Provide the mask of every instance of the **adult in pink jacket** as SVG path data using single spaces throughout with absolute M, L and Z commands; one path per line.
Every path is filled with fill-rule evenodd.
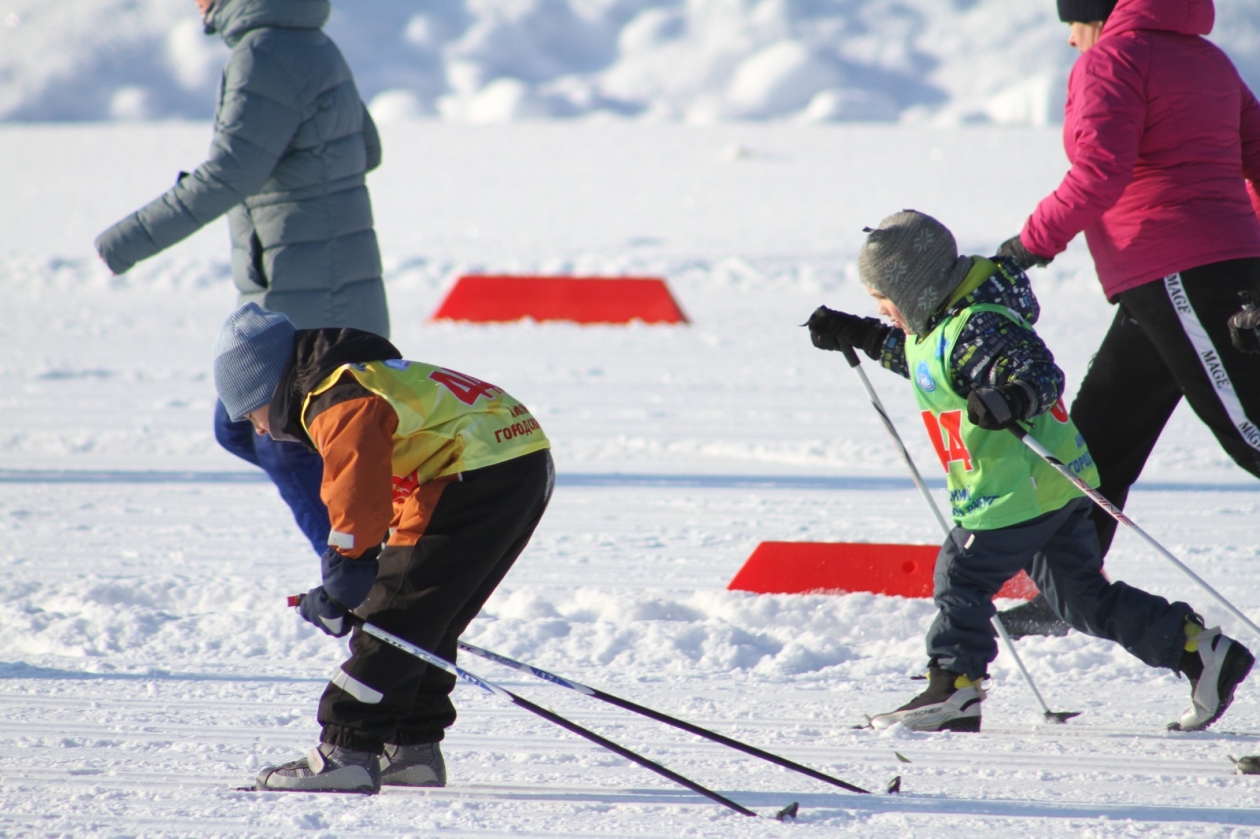
M 1071 28 L 1069 43 L 1081 53 L 1069 76 L 1063 139 L 1071 167 L 1058 188 L 1040 202 L 1020 233 L 998 249 L 1027 267 L 1046 265 L 1083 231 L 1108 300 L 1117 306 L 1117 313 L 1080 387 L 1070 412 L 1099 467 L 1102 493 L 1121 508 L 1168 419 L 1183 395 L 1232 458 L 1244 469 L 1260 477 L 1260 359 L 1231 345 L 1228 320 L 1239 311 L 1242 292 L 1260 296 L 1260 204 L 1248 181 L 1260 182 L 1260 106 L 1226 55 L 1204 37 L 1214 24 L 1212 0 L 1058 0 L 1059 15 Z M 1097 508 L 1093 511 L 1104 556 L 1110 545 L 1117 522 Z M 1045 601 L 1011 611 L 1007 618 L 1033 617 Z

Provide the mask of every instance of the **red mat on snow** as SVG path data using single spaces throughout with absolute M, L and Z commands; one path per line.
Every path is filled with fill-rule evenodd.
M 899 544 L 762 542 L 728 585 L 727 589 L 772 594 L 789 594 L 819 592 L 862 592 L 909 597 L 930 598 L 933 592 L 933 573 L 939 546 Z M 997 597 L 1031 600 L 1039 590 L 1026 574 L 1021 573 L 1006 583 Z
M 478 322 L 506 322 L 529 318 L 539 321 L 571 321 L 579 323 L 626 323 L 635 320 L 651 323 L 686 323 L 687 320 L 662 278 L 620 277 L 614 278 L 554 276 L 467 275 L 459 278 L 433 316 L 434 321 L 443 319 Z

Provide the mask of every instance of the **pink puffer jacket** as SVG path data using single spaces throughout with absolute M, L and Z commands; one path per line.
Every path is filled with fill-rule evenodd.
M 1069 77 L 1063 141 L 1072 167 L 1056 191 L 1040 202 L 1021 233 L 1021 242 L 1034 255 L 1055 256 L 1082 230 L 1109 300 L 1122 291 L 1185 269 L 1229 259 L 1260 256 L 1260 226 L 1245 179 L 1260 182 L 1260 107 L 1226 55 L 1204 38 L 1215 20 L 1212 0 L 1119 0 L 1097 43 L 1077 60 Z

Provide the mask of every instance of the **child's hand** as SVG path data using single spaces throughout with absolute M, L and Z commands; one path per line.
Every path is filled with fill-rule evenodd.
M 861 317 L 819 306 L 804 325 L 808 327 L 813 345 L 822 350 L 842 351 L 845 346 L 863 349 L 870 357 L 877 358 L 890 329 L 876 318 Z
M 974 425 L 987 430 L 1002 430 L 1014 426 L 1018 420 L 1024 419 L 1029 407 L 1029 398 L 1022 385 L 1011 383 L 997 387 L 976 387 L 968 396 L 968 418 Z

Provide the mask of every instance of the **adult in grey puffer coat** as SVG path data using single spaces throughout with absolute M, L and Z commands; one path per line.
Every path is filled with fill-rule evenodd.
M 285 313 L 298 328 L 353 327 L 388 337 L 388 314 L 365 174 L 380 163 L 380 140 L 339 49 L 321 30 L 330 13 L 330 0 L 199 0 L 207 34 L 219 32 L 232 51 L 223 73 L 210 157 L 191 174 L 183 174 L 168 192 L 99 235 L 95 246 L 112 271 L 121 274 L 228 212 L 232 239 L 232 271 L 242 304 L 252 301 L 269 310 Z
M 388 314 L 365 174 L 380 163 L 380 141 L 339 49 L 321 30 L 330 13 L 329 0 L 196 0 L 208 34 L 220 33 L 232 51 L 223 73 L 209 159 L 160 197 L 98 236 L 97 250 L 113 272 L 122 273 L 228 212 L 233 244 L 232 270 L 242 305 L 251 302 L 286 315 L 297 328 L 352 327 L 388 337 Z M 323 467 L 321 458 L 301 445 L 256 435 L 248 419 L 230 416 L 221 400 L 215 407 L 215 438 L 228 451 L 267 472 L 318 556 L 325 551 L 331 523 L 320 495 Z

